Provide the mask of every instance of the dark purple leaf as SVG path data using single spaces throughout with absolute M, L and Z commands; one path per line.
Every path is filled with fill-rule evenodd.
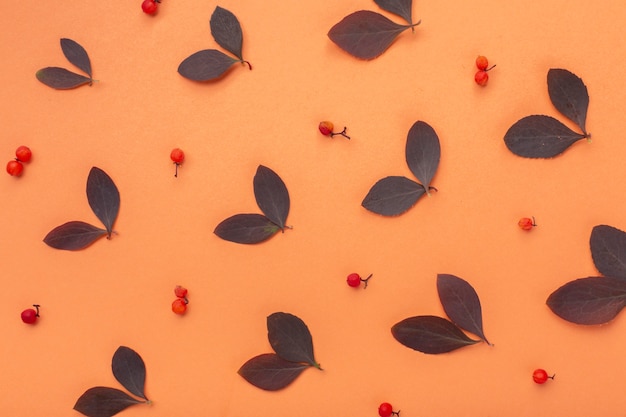
M 405 151 L 407 164 L 412 172 L 422 184 L 427 192 L 440 161 L 440 143 L 437 135 L 433 128 L 425 122 L 417 121 L 411 128 L 408 134 Z
M 282 179 L 272 170 L 262 165 L 259 165 L 253 180 L 253 185 L 256 201 L 263 214 L 283 230 L 285 226 L 285 222 L 290 208 L 290 199 L 288 191 Z
M 92 167 L 89 173 L 87 181 L 86 191 L 89 204 L 95 214 L 105 226 L 109 237 L 111 236 L 113 225 L 118 215 L 120 204 L 120 197 L 118 189 L 110 177 L 101 169 L 97 167 Z
M 488 344 L 490 344 L 486 338 L 483 331 L 482 314 L 481 306 L 479 298 L 473 287 L 466 281 L 453 275 L 445 274 L 438 274 L 437 279 L 437 286 L 439 297 L 445 312 L 448 316 L 457 326 L 478 336 Z
M 239 21 L 233 13 L 217 5 L 211 17 L 210 24 L 211 32 L 215 40 L 220 46 L 233 54 L 241 60 L 243 60 L 242 55 L 242 45 L 243 39 L 242 30 Z
M 613 319 L 623 308 L 626 304 L 626 280 L 620 278 L 606 277 L 587 277 L 568 282 L 552 293 L 547 300 L 548 307 L 558 316 L 567 321 L 578 324 L 589 325 L 604 324 Z
M 400 25 L 394 22 L 382 15 L 372 11 L 362 10 L 353 13 L 345 17 L 338 23 L 333 26 L 328 33 L 328 37 L 343 50 L 352 55 L 358 58 L 368 60 L 374 59 L 383 53 L 393 42 L 400 33 L 409 28 L 419 24 L 419 22 L 414 25 Z
M 128 391 L 137 396 L 147 400 L 144 391 L 146 374 L 146 370 L 144 362 L 140 355 L 133 350 L 124 346 L 120 346 L 114 354 L 112 361 L 112 372 L 115 377 Z
M 264 216 L 260 214 L 237 214 L 224 220 L 218 225 L 214 231 L 216 235 L 223 239 L 237 243 L 248 244 L 252 244 L 259 243 L 268 239 L 280 230 L 280 227 Z
M 77 411 L 89 417 L 110 417 L 131 406 L 142 402 L 130 396 L 121 390 L 107 387 L 93 387 L 84 392 L 77 401 L 73 408 Z
M 178 68 L 178 72 L 184 77 L 191 80 L 203 82 L 217 79 L 224 75 L 232 66 L 235 62 L 241 62 L 215 49 L 208 49 L 196 52 L 182 61 Z
M 462 347 L 478 343 L 480 341 L 471 339 L 458 327 L 450 321 L 440 317 L 434 316 L 427 315 L 408 318 L 396 324 L 392 328 L 392 333 L 395 339 L 402 344 L 412 349 L 429 354 L 437 354 L 449 352 Z
M 64 68 L 56 67 L 47 67 L 37 71 L 36 74 L 37 79 L 44 84 L 55 89 L 63 90 L 70 89 L 86 84 L 91 84 L 93 80 L 90 78 L 70 71 Z
M 597 270 L 604 275 L 622 279 L 626 279 L 626 233 L 616 228 L 605 225 L 598 225 L 593 228 L 590 239 L 590 245 L 592 257 Z
M 74 65 L 89 75 L 90 79 L 92 76 L 92 70 L 91 66 L 90 59 L 85 49 L 78 43 L 71 39 L 66 38 L 62 38 L 60 42 L 62 50 L 66 58 Z
M 558 111 L 578 125 L 584 134 L 587 135 L 586 128 L 586 121 L 589 99 L 587 88 L 579 77 L 567 70 L 563 69 L 550 69 L 547 76 L 548 90 L 551 101 Z
M 48 233 L 43 240 L 47 245 L 56 249 L 69 250 L 73 251 L 83 249 L 90 245 L 98 239 L 107 234 L 106 230 L 97 227 L 81 221 L 70 221 L 55 228 Z
M 550 158 L 558 155 L 563 152 L 574 143 L 586 136 L 573 131 L 559 121 L 552 117 L 543 115 L 532 115 L 523 118 L 510 127 L 505 135 L 504 140 L 507 147 L 515 154 L 523 157 L 532 158 Z
M 258 388 L 270 391 L 276 391 L 284 388 L 290 384 L 301 374 L 303 370 L 311 365 L 288 361 L 281 358 L 276 354 L 272 353 L 259 355 L 247 361 L 237 372 L 247 381 Z
M 395 14 L 403 18 L 407 23 L 412 24 L 412 0 L 374 0 L 377 5 L 384 10 Z
M 315 361 L 312 341 L 312 337 L 306 324 L 298 317 L 288 313 L 278 312 L 270 315 L 267 319 L 268 337 L 270 344 L 279 357 L 288 361 L 306 363 L 319 369 L 321 369 L 319 364 Z
M 361 203 L 363 207 L 372 212 L 386 216 L 396 216 L 405 212 L 415 204 L 426 192 L 425 188 L 420 184 L 405 177 L 401 176 L 389 176 L 378 181 L 370 190 Z

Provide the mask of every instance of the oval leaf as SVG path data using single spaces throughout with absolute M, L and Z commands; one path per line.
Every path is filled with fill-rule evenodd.
M 412 0 L 374 0 L 377 5 L 384 10 L 395 14 L 403 18 L 407 23 L 412 24 Z
M 270 391 L 276 391 L 284 388 L 293 382 L 309 365 L 285 360 L 273 353 L 262 354 L 247 361 L 237 372 L 247 381 L 258 388 Z
M 578 279 L 567 283 L 556 290 L 547 298 L 547 305 L 556 315 L 569 322 L 585 325 L 594 325 L 607 323 L 615 317 L 623 308 L 626 304 L 626 280 L 620 278 L 606 277 L 589 277 Z
M 266 217 L 260 214 L 237 214 L 224 220 L 218 225 L 214 231 L 216 235 L 225 240 L 237 243 L 246 244 L 253 244 L 262 242 L 268 239 L 280 230 L 280 227 Z
M 83 249 L 90 245 L 98 239 L 107 234 L 106 230 L 97 227 L 81 221 L 70 221 L 55 228 L 48 233 L 43 240 L 47 245 L 56 249 L 69 250 L 73 251 Z
M 412 172 L 421 183 L 427 192 L 439 164 L 441 151 L 439 139 L 433 128 L 425 122 L 417 121 L 411 128 L 408 134 L 405 151 L 407 164 Z
M 270 344 L 279 357 L 288 361 L 306 363 L 321 369 L 319 364 L 315 361 L 313 350 L 312 337 L 306 324 L 299 318 L 289 313 L 278 312 L 270 315 L 267 319 L 268 337 Z
M 215 40 L 220 46 L 233 54 L 241 60 L 243 60 L 242 55 L 242 45 L 243 39 L 242 30 L 239 21 L 233 13 L 217 5 L 211 17 L 210 24 L 211 32 Z
M 117 389 L 105 387 L 93 387 L 84 392 L 77 401 L 73 408 L 77 411 L 89 417 L 110 417 L 131 406 L 142 402 Z
M 400 33 L 410 27 L 409 25 L 400 25 L 380 14 L 372 11 L 363 10 L 352 13 L 333 26 L 328 33 L 328 37 L 343 50 L 356 57 L 361 59 L 370 60 L 375 58 L 382 54 L 393 42 Z
M 483 332 L 482 313 L 479 297 L 473 287 L 466 281 L 453 275 L 445 274 L 438 274 L 437 279 L 437 286 L 439 297 L 445 312 L 448 316 L 457 326 L 478 336 L 488 344 L 490 344 L 487 340 Z
M 262 165 L 259 165 L 253 180 L 253 184 L 254 192 L 257 204 L 266 217 L 284 230 L 286 220 L 290 207 L 290 198 L 286 186 L 280 177 L 272 170 Z
M 394 325 L 391 330 L 395 339 L 402 344 L 412 349 L 429 354 L 437 354 L 449 352 L 462 347 L 478 343 L 479 341 L 470 339 L 464 332 L 453 323 L 441 317 L 425 315 L 408 318 Z
M 146 374 L 146 370 L 144 362 L 141 357 L 133 350 L 124 346 L 120 346 L 116 351 L 112 359 L 112 371 L 114 376 L 128 391 L 137 396 L 147 400 L 144 391 Z
M 604 275 L 622 279 L 626 279 L 626 233 L 616 228 L 605 225 L 598 225 L 593 228 L 590 239 L 590 244 L 592 257 L 597 270 Z
M 104 225 L 110 238 L 113 229 L 112 228 L 118 214 L 120 205 L 120 197 L 118 189 L 110 177 L 101 169 L 97 167 L 92 167 L 88 176 L 86 190 L 88 201 L 91 208 L 94 213 Z
M 581 139 L 585 138 L 585 136 L 573 131 L 559 121 L 549 116 L 541 115 L 532 115 L 521 119 L 509 128 L 504 138 L 505 143 L 509 150 L 515 154 L 523 157 L 532 158 L 550 158 L 559 155 L 574 143 Z
M 550 69 L 547 76 L 548 89 L 550 98 L 553 104 L 559 112 L 579 126 L 583 133 L 587 134 L 585 125 L 589 101 L 588 91 L 581 78 L 569 71 L 564 69 Z
M 71 39 L 66 38 L 62 38 L 60 42 L 63 53 L 68 60 L 70 62 L 77 67 L 89 75 L 90 79 L 92 76 L 92 70 L 90 60 L 88 55 L 85 49 L 78 43 Z
M 203 82 L 217 79 L 224 75 L 232 66 L 237 60 L 215 49 L 210 49 L 197 52 L 186 58 L 178 67 L 178 72 L 184 77 L 191 80 Z
M 426 192 L 425 188 L 420 184 L 405 177 L 401 176 L 389 176 L 378 181 L 370 190 L 361 203 L 363 207 L 372 212 L 386 216 L 396 216 L 405 212 L 413 206 Z
M 75 88 L 82 85 L 92 83 L 92 79 L 70 71 L 64 68 L 56 67 L 47 67 L 37 71 L 36 74 L 37 79 L 44 84 L 55 89 L 63 90 Z

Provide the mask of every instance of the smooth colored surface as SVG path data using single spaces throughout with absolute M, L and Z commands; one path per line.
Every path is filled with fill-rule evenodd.
M 0 222 L 3 301 L 0 305 L 0 409 L 3 415 L 74 416 L 73 404 L 86 389 L 100 385 L 121 388 L 111 373 L 111 357 L 119 345 L 131 347 L 143 357 L 147 370 L 146 394 L 155 403 L 131 407 L 119 416 L 376 416 L 380 402 L 390 402 L 404 416 L 522 416 L 621 415 L 626 406 L 624 377 L 626 343 L 625 312 L 607 326 L 579 327 L 557 318 L 544 304 L 549 294 L 568 280 L 597 274 L 587 244 L 593 226 L 602 223 L 626 229 L 623 185 L 626 181 L 624 128 L 626 11 L 621 1 L 414 1 L 413 17 L 423 21 L 413 34 L 408 30 L 380 57 L 367 63 L 348 56 L 325 36 L 331 26 L 357 9 L 375 10 L 401 23 L 368 0 L 300 2 L 268 1 L 219 3 L 238 17 L 244 32 L 243 56 L 254 68 L 238 65 L 222 80 L 205 85 L 184 79 L 176 71 L 180 62 L 195 51 L 218 47 L 210 34 L 209 19 L 218 3 L 183 0 L 163 0 L 155 17 L 141 12 L 141 0 L 39 3 L 5 0 L 0 7 L 2 78 L 0 154 L 8 163 L 19 145 L 28 145 L 34 154 L 20 178 L 0 174 L 3 201 Z M 550 68 L 565 68 L 582 77 L 590 92 L 587 126 L 593 142 L 580 141 L 554 160 L 527 160 L 509 153 L 502 138 L 513 122 L 533 113 L 562 118 L 549 101 L 545 75 Z M 444 315 L 436 290 L 437 273 L 455 274 L 471 283 L 481 299 L 485 333 L 493 347 L 482 343 L 440 356 L 425 355 L 403 347 L 390 336 L 393 323 L 420 314 Z M 431 185 L 439 189 L 398 218 L 384 218 L 365 211 L 359 204 L 375 181 L 389 175 L 412 176 L 403 157 L 407 132 L 417 119 L 432 125 L 441 140 L 441 163 Z M 325 370 L 308 369 L 285 391 L 270 393 L 254 388 L 236 373 L 249 358 L 269 351 L 265 317 L 280 310 L 304 319 L 312 334 L 316 358 Z M 212 233 L 218 223 L 232 214 L 257 212 L 251 182 L 259 164 L 272 168 L 284 181 L 291 196 L 290 229 L 255 247 L 225 242 Z M 68 220 L 80 220 L 99 225 L 86 200 L 85 185 L 91 166 L 101 167 L 118 185 L 122 202 L 113 237 L 77 253 L 52 250 L 41 241 L 48 231 Z M 62 55 L 59 38 L 75 39 L 88 51 L 97 83 L 69 91 L 55 91 L 38 82 L 34 72 L 49 65 L 74 69 Z M 496 64 L 484 89 L 473 82 L 478 54 Z M 177 283 L 189 289 L 189 307 L 184 317 L 170 311 Z M 366 290 L 348 287 L 345 276 L 353 272 L 373 275 Z M 321 136 L 317 124 L 327 119 L 353 139 Z M 23 324 L 19 313 L 35 303 L 42 305 L 36 326 Z M 186 152 L 176 179 L 169 153 L 178 146 Z M 557 377 L 540 386 L 531 379 L 537 367 Z M 534 216 L 538 225 L 527 233 L 517 226 L 519 218 Z

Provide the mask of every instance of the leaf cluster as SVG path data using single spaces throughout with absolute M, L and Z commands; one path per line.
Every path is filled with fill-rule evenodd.
M 439 297 L 445 312 L 450 320 L 438 316 L 428 315 L 410 317 L 395 324 L 391 330 L 395 339 L 402 344 L 412 349 L 429 354 L 437 354 L 446 353 L 462 347 L 479 343 L 481 340 L 490 345 L 484 334 L 482 320 L 482 311 L 480 301 L 474 288 L 466 281 L 453 275 L 445 274 L 439 274 L 437 278 L 437 286 Z M 471 339 L 462 330 L 475 334 L 480 340 Z
M 78 399 L 73 408 L 83 414 L 90 417 L 110 417 L 127 408 L 133 405 L 143 403 L 151 404 L 144 392 L 146 373 L 145 365 L 142 358 L 132 349 L 124 346 L 120 346 L 113 355 L 112 362 L 112 372 L 117 381 L 133 395 L 142 399 L 140 400 L 119 389 L 100 386 L 93 387 L 85 391 Z
M 298 317 L 289 313 L 277 312 L 267 317 L 268 339 L 275 353 L 269 353 L 261 354 L 250 359 L 237 371 L 246 381 L 259 388 L 269 391 L 276 391 L 284 388 L 290 384 L 307 368 L 314 367 L 321 370 L 321 366 L 315 360 L 311 333 L 305 323 Z
M 63 53 L 67 60 L 88 75 L 88 77 L 68 70 L 61 67 L 48 67 L 40 69 L 36 73 L 36 77 L 39 81 L 52 88 L 62 90 L 75 88 L 79 86 L 87 84 L 92 85 L 93 81 L 91 64 L 90 59 L 85 49 L 74 40 L 66 38 L 61 38 L 60 42 Z

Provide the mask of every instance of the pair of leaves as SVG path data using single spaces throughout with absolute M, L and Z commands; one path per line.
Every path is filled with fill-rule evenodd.
M 479 343 L 480 340 L 471 339 L 463 331 L 467 331 L 476 335 L 487 344 L 491 345 L 486 338 L 483 330 L 481 305 L 477 294 L 473 287 L 466 281 L 453 275 L 445 274 L 439 274 L 437 278 L 437 286 L 439 297 L 445 312 L 450 320 L 438 316 L 426 315 L 411 317 L 399 322 L 392 327 L 392 334 L 397 341 L 410 348 L 428 354 L 437 354 L 449 352 L 465 346 Z
M 288 313 L 276 312 L 267 317 L 268 339 L 275 353 L 262 354 L 252 358 L 242 365 L 238 372 L 246 381 L 259 388 L 270 391 L 280 390 L 292 383 L 304 370 L 310 367 L 315 367 L 321 370 L 320 364 L 316 362 L 313 350 L 312 337 L 306 324 L 298 317 Z
M 92 210 L 105 227 L 103 229 L 81 221 L 70 221 L 59 226 L 50 231 L 44 238 L 44 242 L 53 248 L 73 251 L 82 249 L 90 245 L 98 239 L 105 235 L 109 238 L 113 232 L 112 228 L 119 212 L 120 200 L 119 191 L 110 177 L 100 168 L 92 167 L 89 173 L 87 181 L 86 192 L 89 204 Z
M 109 417 L 114 415 L 130 406 L 141 403 L 150 403 L 144 392 L 146 372 L 145 364 L 140 356 L 132 349 L 121 345 L 114 354 L 112 361 L 112 371 L 117 381 L 132 394 L 144 400 L 139 400 L 118 389 L 114 388 L 98 386 L 89 389 L 81 395 L 74 406 L 74 409 L 89 417 Z
M 593 228 L 590 239 L 590 247 L 593 261 L 598 271 L 605 276 L 580 278 L 565 284 L 553 292 L 547 299 L 547 305 L 555 314 L 567 321 L 578 324 L 589 325 L 603 324 L 613 320 L 626 304 L 626 233 L 616 228 L 606 225 L 598 225 Z
M 362 206 L 372 212 L 386 216 L 395 216 L 404 213 L 416 203 L 423 195 L 428 193 L 433 188 L 430 184 L 438 167 L 441 153 L 439 139 L 433 128 L 423 121 L 416 121 L 408 133 L 405 151 L 406 161 L 411 171 L 422 184 L 401 176 L 389 176 L 378 181 L 370 190 L 362 202 Z
M 63 53 L 68 61 L 87 74 L 88 77 L 81 75 L 60 67 L 48 67 L 41 69 L 36 72 L 37 79 L 46 85 L 53 88 L 62 90 L 75 88 L 82 85 L 87 84 L 91 85 L 94 81 L 92 77 L 92 71 L 90 59 L 85 49 L 79 44 L 73 40 L 66 38 L 62 38 L 60 42 Z
M 413 23 L 412 16 L 412 0 L 375 0 L 376 4 L 384 10 L 402 17 L 409 25 L 402 25 L 394 22 L 381 14 L 366 10 L 357 11 L 345 17 L 330 29 L 328 36 L 335 44 L 348 53 L 359 59 L 370 60 L 380 56 L 395 40 L 401 33 L 410 27 L 414 33 L 414 27 L 422 22 Z
M 214 231 L 216 235 L 225 240 L 243 244 L 252 244 L 259 243 L 268 239 L 280 230 L 284 232 L 286 219 L 290 208 L 290 200 L 288 191 L 283 181 L 274 171 L 267 167 L 259 165 L 253 180 L 253 185 L 256 202 L 264 215 L 254 213 L 236 214 L 222 221 Z
M 548 89 L 551 102 L 560 113 L 575 123 L 583 133 L 575 132 L 555 118 L 544 115 L 532 115 L 523 118 L 510 127 L 504 138 L 505 143 L 509 150 L 519 156 L 530 158 L 549 158 L 559 155 L 576 142 L 581 139 L 590 137 L 586 130 L 586 119 L 589 101 L 587 89 L 582 80 L 576 75 L 565 69 L 550 69 L 547 77 Z
M 199 51 L 191 55 L 182 61 L 178 68 L 178 72 L 184 77 L 191 80 L 204 82 L 217 79 L 223 76 L 236 62 L 246 63 L 251 70 L 251 64 L 247 61 L 243 60 L 242 52 L 243 38 L 242 30 L 239 21 L 233 13 L 221 7 L 217 6 L 212 15 L 210 21 L 210 26 L 212 35 L 217 43 L 223 48 L 234 55 L 236 59 L 216 49 L 208 49 Z

